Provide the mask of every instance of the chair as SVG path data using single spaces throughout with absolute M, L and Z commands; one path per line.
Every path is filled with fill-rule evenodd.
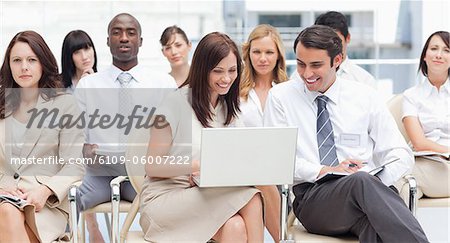
M 282 223 L 282 235 L 285 235 L 281 242 L 285 243 L 304 242 L 322 242 L 326 243 L 328 242 L 334 243 L 342 242 L 340 243 L 349 242 L 359 242 L 358 237 L 350 235 L 332 236 L 328 236 L 310 233 L 306 230 L 296 218 L 292 210 L 287 217 L 285 227 Z M 406 180 L 410 187 L 410 191 L 414 191 L 415 185 L 415 180 L 407 178 Z M 287 194 L 293 198 L 294 196 L 292 192 L 288 189 Z M 287 207 L 287 202 L 283 201 L 284 207 Z M 415 193 L 411 193 L 410 197 L 412 196 L 414 199 Z M 410 198 L 410 203 L 412 201 Z M 284 195 L 281 196 L 285 197 Z
M 80 213 L 80 222 L 81 230 L 79 231 L 78 227 L 73 226 L 78 226 L 77 217 L 76 219 L 77 211 L 76 200 L 77 190 L 81 183 L 82 182 L 78 182 L 72 185 L 69 190 L 68 196 L 70 208 L 70 219 L 72 232 L 73 242 L 85 242 L 85 234 L 86 224 L 84 216 L 84 213 L 103 213 L 105 218 L 107 229 L 110 234 L 109 237 L 111 242 L 115 243 L 112 233 L 111 226 L 118 228 L 119 220 L 119 212 L 128 212 L 133 204 L 125 201 L 120 204 L 120 183 L 127 181 L 129 179 L 125 176 L 119 176 L 110 181 L 111 191 L 111 202 L 102 203 L 92 208 Z M 109 218 L 108 213 L 111 213 L 111 223 Z
M 395 120 L 399 129 L 403 136 L 406 142 L 411 141 L 407 134 L 402 122 L 402 109 L 403 95 L 401 94 L 396 95 L 388 101 L 388 105 L 389 109 Z M 413 203 L 413 214 L 416 215 L 416 204 L 420 207 L 450 207 L 450 198 L 422 198 L 418 200 L 415 196 L 412 200 L 410 195 L 410 204 Z
M 321 235 L 314 234 L 307 232 L 305 228 L 300 224 L 293 213 L 294 212 L 290 212 L 287 218 L 286 225 L 286 231 L 281 231 L 288 236 L 286 238 L 291 240 L 285 242 L 291 242 L 295 240 L 295 242 L 359 242 L 355 236 L 348 235 L 342 236 L 333 236 L 333 237 Z M 389 109 L 395 119 L 400 131 L 406 140 L 409 140 L 405 130 L 401 122 L 401 110 L 402 96 L 397 96 L 388 102 Z M 415 179 L 412 175 L 407 175 L 402 178 L 409 187 L 409 208 L 414 215 L 416 215 L 417 194 L 417 185 Z M 441 201 L 440 200 L 441 204 L 445 204 L 445 201 Z
M 403 136 L 405 140 L 405 141 L 409 142 L 410 140 L 409 136 L 407 134 L 402 122 L 402 113 L 403 115 L 402 108 L 403 96 L 402 94 L 398 94 L 391 98 L 388 102 L 388 106 L 389 110 L 394 118 L 399 130 Z
M 328 236 L 315 234 L 307 232 L 307 231 L 296 218 L 292 210 L 288 213 L 287 211 L 289 200 L 291 200 L 295 197 L 291 190 L 289 186 L 285 186 L 282 190 L 282 211 L 281 218 L 282 216 L 281 232 L 282 236 L 281 239 L 281 243 L 307 242 L 321 242 L 325 243 L 330 242 L 335 243 L 342 242 L 359 242 L 358 237 L 350 235 L 340 236 Z
M 135 190 L 137 195 L 130 208 L 121 229 L 120 233 L 120 242 L 146 242 L 144 239 L 144 233 L 141 231 L 129 231 L 130 228 L 139 210 L 140 202 L 139 197 L 145 178 L 145 165 L 141 163 L 139 159 L 139 163 L 126 163 L 126 168 L 128 173 L 128 177 L 130 182 Z M 133 157 L 134 158 L 140 158 L 147 155 L 147 150 L 150 134 L 148 130 L 133 130 L 130 134 L 129 141 L 129 145 L 127 149 L 126 154 L 127 161 L 133 161 Z M 113 236 L 117 239 L 119 239 L 119 234 L 118 228 L 113 228 Z
M 350 235 L 340 236 L 327 236 L 310 233 L 299 223 L 295 216 L 292 210 L 289 214 L 287 221 L 288 229 L 288 233 L 291 239 L 295 239 L 295 241 L 291 240 L 291 242 L 321 242 L 325 243 L 330 242 L 336 243 L 341 242 L 359 242 L 358 237 Z

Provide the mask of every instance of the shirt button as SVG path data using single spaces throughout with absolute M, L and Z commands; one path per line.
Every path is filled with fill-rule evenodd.
M 13 176 L 14 179 L 18 179 L 19 178 L 19 174 L 17 173 L 16 172 Z

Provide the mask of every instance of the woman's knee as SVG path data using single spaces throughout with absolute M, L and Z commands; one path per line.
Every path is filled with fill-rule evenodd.
M 14 228 L 17 223 L 23 224 L 24 220 L 24 216 L 22 212 L 14 206 L 8 203 L 2 203 L 4 204 L 0 204 L 0 213 L 1 217 L 0 224 L 2 228 L 10 226 Z
M 247 232 L 245 222 L 241 216 L 239 215 L 234 215 L 234 216 L 227 220 L 223 226 L 223 232 L 225 232 L 230 233 L 230 237 L 232 234 L 232 238 L 237 240 L 235 241 L 239 242 L 243 241 L 247 241 Z
M 266 186 L 256 186 L 257 189 L 259 189 L 264 197 L 264 198 L 269 197 L 273 199 L 276 199 L 281 198 L 280 193 L 277 187 L 272 185 L 268 185 Z
M 263 207 L 261 194 L 260 193 L 256 193 L 249 201 L 246 206 L 247 209 L 251 209 L 252 211 L 261 212 L 262 212 L 262 207 Z

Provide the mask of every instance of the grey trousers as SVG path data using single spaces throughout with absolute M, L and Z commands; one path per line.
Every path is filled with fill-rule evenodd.
M 124 164 L 105 165 L 95 164 L 86 167 L 86 173 L 83 179 L 82 184 L 78 189 L 77 194 L 77 214 L 81 212 L 96 206 L 102 203 L 109 202 L 111 201 L 111 189 L 110 184 L 111 180 L 120 175 L 126 176 L 127 174 L 126 169 Z M 132 202 L 136 195 L 136 193 L 130 182 L 121 183 L 120 190 L 121 200 L 124 200 Z
M 364 172 L 358 172 L 336 180 L 325 182 L 321 184 L 305 183 L 294 186 L 293 190 L 296 197 L 293 204 L 294 213 L 308 232 L 325 235 L 334 235 L 353 234 L 357 236 L 361 242 L 406 242 L 410 243 L 419 242 L 428 242 L 426 235 L 418 222 L 401 199 L 394 191 L 387 187 L 377 178 Z
M 77 192 L 77 214 L 87 209 L 89 209 L 102 203 L 111 201 L 111 192 L 110 181 L 116 177 L 112 176 L 94 176 L 89 174 L 84 177 L 82 184 L 79 188 Z M 125 182 L 120 185 L 121 200 L 132 202 L 136 195 L 136 193 L 130 182 Z

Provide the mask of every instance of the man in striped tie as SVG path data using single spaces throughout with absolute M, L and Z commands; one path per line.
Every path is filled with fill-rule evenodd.
M 264 119 L 264 126 L 294 126 L 299 128 L 296 162 L 293 211 L 308 232 L 326 235 L 352 234 L 357 236 L 361 242 L 428 242 L 422 228 L 396 192 L 388 187 L 398 180 L 412 168 L 414 162 L 412 153 L 398 130 L 395 122 L 378 94 L 370 86 L 336 77 L 336 73 L 342 61 L 342 44 L 338 35 L 330 27 L 315 25 L 303 30 L 296 39 L 294 45 L 297 61 L 297 70 L 302 80 L 292 80 L 275 86 L 269 93 Z M 321 182 L 315 181 L 321 176 L 331 172 L 349 174 L 340 178 Z M 392 160 L 397 160 L 385 166 L 384 170 L 374 176 L 366 172 Z

